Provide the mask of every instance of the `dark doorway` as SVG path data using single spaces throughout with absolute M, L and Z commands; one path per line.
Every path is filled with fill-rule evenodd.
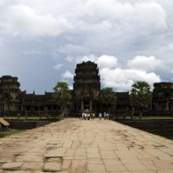
M 88 101 L 84 101 L 84 110 L 88 109 L 89 111 L 89 106 L 90 102 Z

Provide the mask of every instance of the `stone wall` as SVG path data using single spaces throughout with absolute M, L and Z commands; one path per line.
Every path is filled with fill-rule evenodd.
M 9 128 L 13 129 L 26 130 L 24 129 L 28 130 L 26 129 L 32 129 L 38 127 L 43 126 L 50 123 L 50 121 L 8 121 L 10 124 Z
M 157 134 L 164 133 L 162 132 L 169 133 L 173 133 L 173 119 L 154 120 L 130 120 L 124 119 L 126 120 L 119 119 L 117 120 L 116 121 L 129 126 L 143 130 L 149 132 Z

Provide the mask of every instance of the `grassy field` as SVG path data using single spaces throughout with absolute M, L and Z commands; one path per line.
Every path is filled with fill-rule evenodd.
M 170 119 L 173 120 L 173 116 L 143 116 L 141 120 L 166 120 Z M 139 116 L 134 116 L 132 120 L 139 120 L 140 119 Z M 128 116 L 127 116 L 124 118 L 129 120 L 132 118 Z M 118 119 L 123 119 L 123 116 L 118 116 Z
M 42 120 L 53 119 L 58 118 L 58 116 L 56 117 L 49 116 L 49 118 L 45 116 L 40 116 L 42 117 L 38 116 L 28 116 L 27 118 L 24 116 L 16 117 L 18 116 L 7 116 L 9 117 L 5 116 L 7 117 L 1 117 L 7 120 L 27 120 L 25 119 L 30 120 Z
M 154 119 L 152 120 L 157 119 L 173 119 L 173 117 L 171 116 L 143 116 L 143 119 Z
M 10 129 L 8 129 L 2 132 L 0 132 L 0 138 L 3 137 L 10 135 L 16 134 L 21 132 L 25 130 Z

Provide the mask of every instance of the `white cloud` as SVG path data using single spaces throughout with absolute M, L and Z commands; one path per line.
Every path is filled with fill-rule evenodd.
M 1 6 L 5 1 L 6 0 L 1 0 L 0 3 Z
M 63 15 L 61 16 L 53 16 L 53 14 L 40 14 L 39 11 L 37 11 L 31 7 L 23 5 L 13 5 L 8 8 L 8 14 L 7 14 L 9 22 L 8 30 L 14 34 L 12 35 L 32 36 L 40 36 L 47 35 L 54 36 L 58 35 L 66 30 L 72 29 L 72 25 L 69 22 Z
M 137 81 L 146 81 L 152 86 L 154 82 L 160 82 L 161 80 L 159 76 L 154 73 L 147 73 L 146 71 L 130 69 L 124 69 L 120 68 L 112 69 L 104 68 L 100 70 L 100 74 L 104 87 L 107 86 L 115 88 L 116 91 L 129 91 L 131 87 L 131 85 Z
M 22 51 L 22 53 L 32 55 L 37 54 L 35 55 L 39 55 L 43 54 L 39 51 L 35 50 L 31 50 L 27 51 Z
M 112 68 L 117 66 L 118 60 L 116 57 L 109 55 L 102 55 L 97 57 L 97 56 L 91 54 L 91 55 L 86 56 L 88 55 L 86 55 L 82 57 L 80 57 L 74 58 L 76 62 L 76 63 L 80 63 L 84 61 L 84 62 L 89 61 L 91 61 L 97 63 L 99 67 L 103 68 L 104 67 Z
M 154 27 L 165 27 L 167 26 L 166 21 L 166 14 L 163 8 L 159 3 L 155 2 L 150 2 L 148 3 L 138 3 L 134 5 L 135 9 L 136 15 L 139 21 L 142 21 L 141 24 L 144 23 L 144 24 L 150 26 L 148 25 L 152 25 Z
M 69 85 L 69 89 L 72 90 L 73 89 L 73 85 Z
M 68 58 L 64 59 L 69 62 L 73 62 L 74 61 L 73 57 L 69 56 L 66 57 Z
M 118 60 L 116 57 L 108 55 L 104 55 L 97 57 L 93 55 L 88 55 L 90 56 L 84 56 L 80 58 L 78 57 L 76 60 L 77 63 L 81 63 L 82 61 L 86 62 L 87 61 L 91 61 L 97 63 L 100 71 L 98 72 L 100 73 L 102 86 L 107 87 L 111 87 L 115 88 L 116 91 L 127 91 L 131 89 L 132 84 L 136 82 L 137 81 L 146 81 L 152 86 L 154 82 L 160 82 L 161 80 L 160 76 L 153 72 L 151 71 L 162 65 L 162 61 L 155 58 L 155 57 L 151 56 L 147 57 L 143 56 L 137 56 L 131 60 L 126 61 L 127 65 L 122 65 L 118 64 Z M 129 68 L 127 69 L 124 67 L 128 66 Z
M 88 55 L 90 56 L 85 55 L 87 56 L 79 57 L 75 58 L 75 62 L 78 63 L 89 61 L 96 62 L 96 61 L 98 58 L 94 55 Z
M 64 1 L 64 2 L 57 1 L 49 2 L 43 0 L 42 4 L 37 5 L 37 3 L 26 1 L 28 2 L 18 1 L 19 2 L 6 7 L 7 9 L 3 19 L 4 27 L 9 34 L 27 36 L 56 36 L 62 33 L 70 32 L 74 32 L 78 33 L 82 31 L 86 32 L 86 34 L 96 32 L 104 34 L 106 32 L 112 34 L 116 31 L 125 31 L 129 33 L 137 27 L 141 29 L 140 31 L 144 31 L 148 26 L 151 30 L 157 28 L 162 27 L 160 28 L 166 27 L 166 16 L 165 12 L 163 8 L 159 3 L 155 2 L 147 2 L 131 4 L 130 2 L 124 3 L 117 1 L 110 0 L 104 1 L 97 0 L 77 1 L 72 3 Z M 132 25 L 131 29 L 128 27 Z
M 71 78 L 71 80 L 74 76 L 72 73 L 67 70 L 62 74 L 63 79 L 64 78 Z
M 54 67 L 55 70 L 59 70 L 63 65 L 62 64 L 58 64 L 55 66 Z
M 3 47 L 3 39 L 0 38 L 0 48 Z
M 171 43 L 166 46 L 168 47 L 164 47 L 168 50 L 173 51 L 173 43 Z
M 77 45 L 68 44 L 63 47 L 58 48 L 57 50 L 59 53 L 72 54 L 70 53 L 78 54 L 82 54 L 80 53 L 85 54 L 89 51 L 88 48 L 87 48 L 83 46 Z
M 130 68 L 141 70 L 151 71 L 157 69 L 155 68 L 159 68 L 163 67 L 163 63 L 162 60 L 157 59 L 153 56 L 146 57 L 144 56 L 138 56 L 134 57 L 132 60 L 128 60 L 127 65 Z
M 113 20 L 111 21 L 116 23 L 116 21 L 126 22 L 129 21 L 133 23 L 138 23 L 138 24 L 143 26 L 147 25 L 148 26 L 152 24 L 153 26 L 158 27 L 165 27 L 166 25 L 165 19 L 166 15 L 164 10 L 162 6 L 159 3 L 155 2 L 147 2 L 139 3 L 137 2 L 133 4 L 129 3 L 131 2 L 122 3 L 118 1 L 114 1 L 110 0 L 104 1 L 97 0 L 93 1 L 94 0 L 89 0 L 85 3 L 78 6 L 77 11 L 80 16 L 85 19 L 87 15 L 89 21 L 97 23 L 100 20 L 104 21 L 104 20 L 108 18 Z
M 110 68 L 118 66 L 117 65 L 117 61 L 118 61 L 116 57 L 107 55 L 103 55 L 99 57 L 98 58 L 96 62 L 99 66 L 100 67 L 105 67 Z

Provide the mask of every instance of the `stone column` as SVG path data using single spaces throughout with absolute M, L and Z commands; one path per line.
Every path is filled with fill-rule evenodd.
M 168 104 L 169 106 L 169 102 L 166 102 L 165 105 L 165 111 L 168 111 L 169 107 Z
M 85 111 L 84 110 L 84 104 L 82 100 L 81 102 L 81 112 Z
M 89 110 L 91 113 L 92 109 L 92 100 L 90 100 Z
M 44 110 L 47 114 L 47 106 L 44 106 Z
M 171 110 L 169 111 L 173 111 L 173 104 L 171 102 L 170 107 L 169 109 Z

